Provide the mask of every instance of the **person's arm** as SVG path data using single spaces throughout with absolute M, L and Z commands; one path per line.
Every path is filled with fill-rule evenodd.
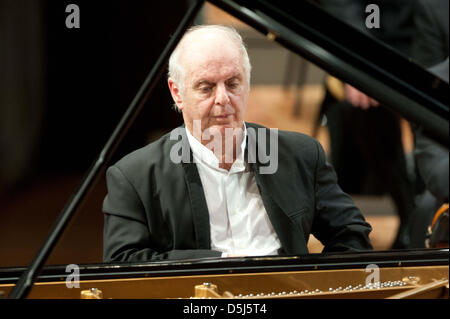
M 112 165 L 107 172 L 107 183 L 108 193 L 103 203 L 104 220 L 103 249 L 103 262 L 137 262 L 154 261 L 170 259 L 186 259 L 208 257 L 220 257 L 222 252 L 204 249 L 188 249 L 184 250 L 176 249 L 167 249 L 171 240 L 171 234 L 155 235 L 149 232 L 149 227 L 153 227 L 157 230 L 160 225 L 148 225 L 143 203 L 135 188 L 118 167 Z
M 318 155 L 317 165 L 315 175 L 315 189 L 316 211 L 313 222 L 312 233 L 324 246 L 323 252 L 372 250 L 373 248 L 370 242 L 369 235 L 372 229 L 370 225 L 366 222 L 361 212 L 355 205 L 350 196 L 343 192 L 337 183 L 337 176 L 332 166 L 326 162 L 325 153 L 319 142 L 316 142 Z
M 414 59 L 426 67 L 429 67 L 444 60 L 448 55 L 448 46 L 446 47 L 445 43 L 449 41 L 444 38 L 449 36 L 447 30 L 447 36 L 439 26 L 439 18 L 436 14 L 435 10 L 440 8 L 433 9 L 433 5 L 437 5 L 436 1 L 430 3 L 429 1 L 419 0 L 416 4 L 414 19 L 415 34 L 412 49 L 412 58 Z
M 411 127 L 413 130 L 415 141 L 414 155 L 417 168 L 419 173 L 422 178 L 427 189 L 441 202 L 448 202 L 449 198 L 449 150 L 424 135 L 421 127 L 411 122 Z M 447 82 L 449 81 L 449 57 L 443 62 L 428 68 L 429 71 Z
M 418 170 L 428 190 L 441 202 L 448 202 L 449 198 L 449 151 L 440 145 L 423 135 L 418 128 L 414 130 L 415 138 L 415 146 L 414 153 Z

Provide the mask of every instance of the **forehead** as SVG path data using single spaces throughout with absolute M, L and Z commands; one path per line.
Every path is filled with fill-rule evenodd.
M 244 71 L 241 52 L 235 43 L 225 35 L 208 33 L 200 36 L 195 35 L 190 38 L 185 45 L 182 56 L 181 61 L 186 72 L 186 80 L 191 81 L 201 78 L 207 78 L 213 80 L 218 77 L 233 76 L 237 74 L 243 75 Z

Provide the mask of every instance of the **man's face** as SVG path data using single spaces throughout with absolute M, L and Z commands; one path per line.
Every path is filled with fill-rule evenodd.
M 189 47 L 180 59 L 185 72 L 184 75 L 183 90 L 180 92 L 174 83 L 169 80 L 169 86 L 178 106 L 182 111 L 185 124 L 191 133 L 195 135 L 193 128 L 193 121 L 200 120 L 202 132 L 206 129 L 213 133 L 218 131 L 223 135 L 226 128 L 235 128 L 242 127 L 248 100 L 249 87 L 240 52 L 234 43 L 227 39 L 220 40 L 214 37 L 208 40 L 206 39 Z

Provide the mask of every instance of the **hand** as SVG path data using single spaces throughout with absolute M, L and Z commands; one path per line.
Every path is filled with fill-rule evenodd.
M 377 101 L 369 97 L 365 94 L 353 87 L 348 84 L 345 84 L 345 92 L 346 98 L 354 107 L 364 109 L 362 110 L 366 110 L 372 107 L 376 107 L 380 104 Z

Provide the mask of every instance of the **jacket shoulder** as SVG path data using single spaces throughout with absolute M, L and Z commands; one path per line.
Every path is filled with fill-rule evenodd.
M 155 141 L 150 143 L 145 146 L 134 151 L 126 155 L 116 162 L 114 165 L 120 169 L 124 172 L 136 171 L 137 170 L 144 171 L 155 165 L 157 165 L 161 163 L 170 162 L 169 155 L 171 146 L 176 142 L 170 139 L 170 132 L 161 137 Z

